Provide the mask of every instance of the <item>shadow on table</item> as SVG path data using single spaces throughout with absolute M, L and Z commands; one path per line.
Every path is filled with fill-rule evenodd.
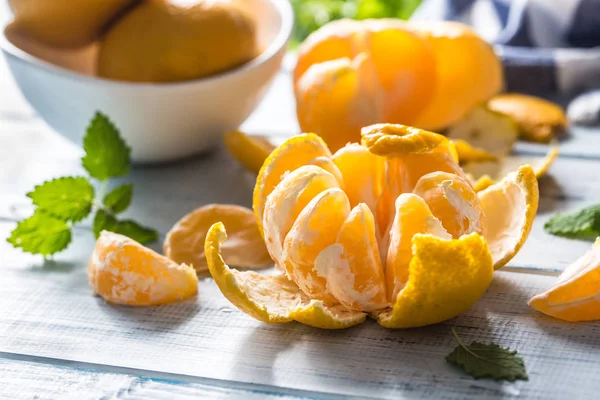
M 235 366 L 231 372 L 233 377 L 240 380 L 253 379 L 262 383 L 304 389 L 360 395 L 368 393 L 390 396 L 412 393 L 425 398 L 436 395 L 437 391 L 449 385 L 465 393 L 473 393 L 474 387 L 479 395 L 512 396 L 518 391 L 515 385 L 486 380 L 475 381 L 445 361 L 445 357 L 457 345 L 450 330 L 452 325 L 462 334 L 473 337 L 485 336 L 485 332 L 493 330 L 488 324 L 486 311 L 478 311 L 465 318 L 456 318 L 444 323 L 421 328 L 392 330 L 381 327 L 374 321 L 369 319 L 363 324 L 345 330 L 323 330 L 295 323 L 276 325 L 261 324 L 248 334 L 235 357 Z M 289 381 L 288 377 L 295 377 Z
M 133 329 L 135 331 L 142 331 L 146 335 L 158 334 L 176 330 L 184 323 L 194 317 L 197 313 L 199 308 L 196 295 L 183 301 L 163 305 L 148 307 L 137 307 L 111 304 L 109 303 L 103 304 L 99 309 L 104 313 Z M 97 297 L 98 302 L 104 302 L 103 298 Z

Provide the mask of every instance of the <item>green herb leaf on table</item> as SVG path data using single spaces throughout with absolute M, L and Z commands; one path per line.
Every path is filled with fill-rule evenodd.
M 102 229 L 125 235 L 143 244 L 156 240 L 158 236 L 157 231 L 130 220 L 119 221 L 115 215 L 125 211 L 130 205 L 133 195 L 133 184 L 125 184 L 118 186 L 101 199 L 90 182 L 86 177 L 62 177 L 45 182 L 37 186 L 28 194 L 37 208 L 33 216 L 20 222 L 7 239 L 15 248 L 20 248 L 25 252 L 47 256 L 64 250 L 72 240 L 71 226 L 88 216 L 94 210 L 95 212 L 92 230 L 97 239 Z M 109 178 L 124 176 L 130 171 L 130 149 L 121 137 L 117 129 L 106 116 L 98 112 L 91 121 L 84 138 L 84 149 L 86 154 L 82 159 L 82 164 L 90 176 L 103 182 L 103 188 Z
M 133 195 L 133 184 L 125 184 L 119 186 L 115 188 L 104 197 L 103 202 L 104 206 L 109 209 L 113 213 L 118 214 L 126 210 L 129 206 L 131 202 Z
M 518 379 L 524 380 L 528 380 L 528 377 L 523 359 L 517 355 L 517 351 L 510 350 L 502 347 L 496 344 L 485 344 L 477 342 L 473 342 L 468 346 L 464 344 L 458 336 L 454 328 L 452 328 L 452 332 L 459 345 L 445 358 L 450 363 L 459 366 L 474 378 L 490 378 L 500 380 L 505 380 L 513 382 Z
M 92 229 L 96 239 L 100 236 L 100 233 L 104 230 L 110 231 L 114 231 L 114 230 L 118 223 L 117 219 L 112 215 L 107 212 L 103 209 L 99 209 L 96 213 L 94 220 Z
M 547 221 L 544 227 L 547 232 L 555 235 L 573 239 L 594 240 L 600 235 L 600 205 L 595 205 L 570 213 L 561 213 L 557 214 Z
M 43 184 L 35 186 L 34 190 L 28 193 L 27 195 L 39 209 L 59 220 L 76 222 L 81 220 L 88 216 L 92 209 L 94 197 L 94 189 L 90 182 L 84 177 L 63 177 L 44 182 Z
M 130 156 L 131 150 L 121 137 L 119 131 L 115 126 L 104 114 L 97 112 L 87 129 L 86 135 L 83 140 L 83 146 L 86 154 L 82 159 L 82 163 L 84 167 L 93 178 L 104 181 L 110 178 L 126 176 L 130 170 Z
M 16 228 L 12 231 L 10 237 L 6 240 L 15 247 L 32 254 L 40 254 L 44 256 L 48 256 L 63 250 L 68 246 L 72 239 L 71 229 L 67 223 L 51 216 L 38 209 L 31 217 L 19 222 Z
M 154 241 L 158 238 L 158 232 L 151 228 L 145 227 L 132 220 L 125 220 L 117 222 L 119 223 L 111 229 L 104 229 L 127 236 L 132 239 L 142 244 L 145 244 Z

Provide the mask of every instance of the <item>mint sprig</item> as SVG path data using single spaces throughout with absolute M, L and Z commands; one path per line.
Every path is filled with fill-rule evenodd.
M 27 196 L 31 199 L 36 209 L 32 216 L 18 223 L 7 240 L 16 248 L 20 248 L 25 252 L 47 256 L 64 250 L 72 240 L 72 229 L 74 224 L 86 218 L 95 211 L 95 215 L 92 230 L 97 238 L 103 229 L 126 235 L 143 244 L 156 240 L 158 235 L 154 229 L 145 227 L 133 220 L 118 220 L 117 215 L 125 211 L 131 203 L 133 195 L 133 184 L 124 184 L 116 187 L 103 197 L 102 195 L 109 179 L 125 176 L 131 169 L 130 149 L 120 135 L 118 130 L 108 117 L 98 112 L 93 118 L 88 127 L 83 141 L 85 153 L 81 163 L 90 176 L 66 177 L 53 179 L 36 186 Z M 92 183 L 92 178 L 100 181 L 100 190 L 96 192 Z
M 450 354 L 446 356 L 446 360 L 450 363 L 458 366 L 474 378 L 490 378 L 498 380 L 506 380 L 512 382 L 518 379 L 523 380 L 528 380 L 528 377 L 523 359 L 517 355 L 517 351 L 504 348 L 496 344 L 485 344 L 477 342 L 473 342 L 469 345 L 464 344 L 457 334 L 453 327 L 452 332 L 458 344 L 458 345 Z
M 600 235 L 600 205 L 594 205 L 574 212 L 566 213 L 558 213 L 545 223 L 544 228 L 547 232 L 554 235 L 573 239 L 594 240 Z

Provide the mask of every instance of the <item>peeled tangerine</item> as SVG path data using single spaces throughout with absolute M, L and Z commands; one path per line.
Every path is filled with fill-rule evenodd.
M 600 238 L 598 238 L 592 249 L 565 270 L 559 277 L 555 285 L 545 292 L 534 296 L 529 302 L 530 306 L 541 312 L 556 318 L 572 322 L 583 321 L 600 320 Z
M 268 251 L 281 274 L 272 276 L 230 269 L 221 254 L 226 238 L 225 223 L 218 222 L 210 228 L 206 237 L 205 252 L 210 272 L 224 295 L 241 310 L 261 321 L 273 323 L 296 321 L 317 327 L 333 329 L 349 327 L 364 321 L 367 313 L 385 327 L 400 328 L 423 326 L 449 319 L 466 310 L 485 292 L 492 279 L 493 271 L 507 263 L 522 246 L 529 233 L 538 205 L 537 181 L 531 166 L 523 166 L 480 193 L 476 192 L 458 164 L 455 146 L 444 136 L 406 126 L 389 124 L 364 127 L 362 144 L 349 144 L 332 154 L 319 136 L 310 133 L 293 137 L 273 151 L 259 172 L 254 194 L 254 211 Z
M 180 265 L 125 236 L 107 231 L 103 231 L 97 241 L 88 266 L 88 274 L 89 282 L 95 292 L 110 303 L 140 306 L 157 305 L 182 300 L 193 295 L 197 292 L 198 284 L 197 275 L 193 268 L 184 264 Z
M 426 129 L 439 130 L 459 121 L 476 105 L 487 100 L 502 89 L 502 72 L 501 65 L 491 46 L 465 25 L 446 21 L 413 21 L 406 23 L 390 19 L 361 21 L 345 20 L 331 22 L 309 36 L 299 49 L 298 60 L 294 73 L 294 83 L 298 120 L 302 131 L 318 133 L 334 151 L 349 143 L 359 141 L 362 127 L 382 121 L 411 125 Z

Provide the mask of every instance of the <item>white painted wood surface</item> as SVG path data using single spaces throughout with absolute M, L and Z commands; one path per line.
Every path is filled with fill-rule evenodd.
M 201 278 L 198 296 L 181 303 L 151 308 L 116 307 L 94 297 L 87 283 L 86 264 L 94 242 L 88 221 L 75 231 L 73 243 L 67 251 L 46 262 L 39 257 L 22 254 L 4 241 L 17 220 L 32 212 L 24 193 L 44 179 L 79 172 L 80 149 L 46 128 L 22 99 L 0 59 L 0 399 L 147 399 L 238 398 L 242 399 L 343 398 L 521 398 L 526 399 L 597 398 L 600 387 L 600 323 L 568 324 L 542 315 L 527 307 L 526 300 L 553 284 L 556 274 L 589 248 L 590 243 L 552 237 L 543 231 L 543 223 L 557 211 L 565 211 L 600 202 L 600 131 L 573 129 L 570 137 L 561 143 L 561 157 L 540 184 L 540 211 L 527 244 L 505 271 L 498 272 L 490 289 L 471 310 L 445 323 L 420 329 L 389 331 L 370 321 L 349 330 L 333 332 L 320 330 L 298 324 L 270 325 L 259 323 L 232 307 L 209 278 Z M 129 215 L 159 229 L 162 237 L 179 217 L 197 207 L 214 201 L 250 205 L 253 179 L 221 149 L 210 154 L 172 164 L 135 168 L 126 180 L 135 182 L 134 203 Z M 455 345 L 450 329 L 453 325 L 465 340 L 493 341 L 518 350 L 525 360 L 531 380 L 511 383 L 472 379 L 443 360 Z M 243 126 L 247 131 L 281 137 L 297 132 L 288 73 L 284 69 L 259 110 Z M 533 154 L 545 154 L 545 146 L 521 144 L 518 150 Z

